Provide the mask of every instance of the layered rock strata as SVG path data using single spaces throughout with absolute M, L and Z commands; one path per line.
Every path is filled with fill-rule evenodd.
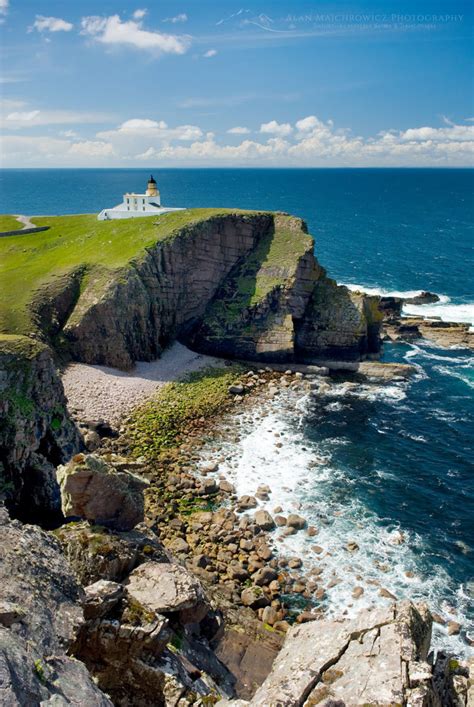
M 330 280 L 314 256 L 314 243 L 301 219 L 282 214 L 250 212 L 221 214 L 192 223 L 146 249 L 120 270 L 111 274 L 99 269 L 79 268 L 58 278 L 38 293 L 32 306 L 38 328 L 50 343 L 64 342 L 74 359 L 88 363 L 104 364 L 127 369 L 137 360 L 150 360 L 158 357 L 165 346 L 177 338 L 202 351 L 239 358 L 258 360 L 288 360 L 330 358 L 357 360 L 378 352 L 380 347 L 378 335 L 381 318 L 376 306 L 378 299 L 350 291 Z

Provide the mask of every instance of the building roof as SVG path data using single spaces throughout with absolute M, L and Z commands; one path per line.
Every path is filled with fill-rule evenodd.
M 154 178 L 153 179 L 153 175 L 150 175 L 150 179 L 148 181 L 149 185 L 151 183 L 156 184 L 156 182 Z

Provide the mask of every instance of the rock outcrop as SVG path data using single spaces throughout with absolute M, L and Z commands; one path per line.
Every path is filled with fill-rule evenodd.
M 133 600 L 139 603 L 149 611 L 161 614 L 176 614 L 180 624 L 198 623 L 205 617 L 209 610 L 209 606 L 199 580 L 182 567 L 176 564 L 147 562 L 132 572 L 125 583 L 127 595 Z
M 50 351 L 45 345 L 26 337 L 2 335 L 0 339 L 0 491 L 14 515 L 24 520 L 54 526 L 62 519 L 59 488 L 56 481 L 55 467 L 65 461 L 80 448 L 80 436 L 68 415 L 63 388 Z
M 469 324 L 456 322 L 445 322 L 438 319 L 429 319 L 421 317 L 406 316 L 400 319 L 393 318 L 389 319 L 384 326 L 385 336 L 392 341 L 405 341 L 410 342 L 419 339 L 425 339 L 433 343 L 438 346 L 449 348 L 459 348 L 474 349 L 474 333 Z
M 199 320 L 223 280 L 238 261 L 248 256 L 263 235 L 271 229 L 273 221 L 272 214 L 253 213 L 218 216 L 195 222 L 175 233 L 170 237 L 151 246 L 116 277 L 104 279 L 103 273 L 97 272 L 88 276 L 87 283 L 63 328 L 63 334 L 69 343 L 73 358 L 89 363 L 100 363 L 126 369 L 136 360 L 151 360 L 158 357 L 165 346 Z
M 449 348 L 465 348 L 474 349 L 474 333 L 471 326 L 467 323 L 453 322 L 446 322 L 435 316 L 423 316 L 422 312 L 418 315 L 410 315 L 402 316 L 403 306 L 407 304 L 412 305 L 422 305 L 435 303 L 440 301 L 440 297 L 433 293 L 423 291 L 416 296 L 407 298 L 393 297 L 381 297 L 379 307 L 384 317 L 383 330 L 384 337 L 388 340 L 395 341 L 411 342 L 422 338 L 432 342 L 438 346 Z
M 57 477 L 61 491 L 62 512 L 66 518 L 74 517 L 87 520 L 109 528 L 126 531 L 131 530 L 144 519 L 144 504 L 143 491 L 149 484 L 137 476 L 126 471 L 121 471 L 98 456 L 91 454 L 78 454 L 67 465 L 59 466 L 57 470 Z
M 23 525 L 18 521 L 10 521 L 4 507 L 0 509 L 0 705 L 86 705 L 90 707 L 109 707 L 113 703 L 96 686 L 83 663 L 72 657 L 69 653 L 84 622 L 81 604 L 83 592 L 64 559 L 58 542 L 49 534 L 33 526 Z
M 197 704 L 205 695 L 212 699 L 233 694 L 234 678 L 209 647 L 208 641 L 220 627 L 220 622 L 215 620 L 202 586 L 194 575 L 171 560 L 152 533 L 142 528 L 126 533 L 95 528 L 88 533 L 86 523 L 65 526 L 56 532 L 73 567 L 85 586 L 83 604 L 85 618 L 72 649 L 73 653 L 85 663 L 101 689 L 111 695 L 114 705 L 160 705 Z M 96 579 L 105 572 L 111 579 Z
M 192 345 L 201 351 L 237 358 L 266 361 L 311 361 L 323 359 L 344 360 L 360 360 L 370 353 L 376 353 L 380 350 L 379 333 L 382 317 L 377 307 L 378 298 L 359 293 L 353 293 L 329 278 L 314 256 L 314 243 L 301 219 L 279 214 L 274 217 L 273 228 L 261 238 L 257 246 L 243 262 L 239 262 L 224 281 L 206 309 L 202 320 L 193 330 L 190 339 Z
M 319 620 L 293 627 L 287 635 L 283 648 L 275 660 L 271 673 L 249 702 L 240 701 L 222 704 L 249 705 L 272 707 L 311 707 L 315 705 L 345 705 L 353 707 L 372 705 L 396 705 L 416 707 L 443 707 L 466 703 L 458 701 L 449 670 L 442 675 L 437 667 L 428 662 L 432 620 L 427 608 L 406 602 L 391 607 L 363 611 L 356 619 L 336 620 Z M 467 680 L 463 677 L 464 682 L 467 693 Z
M 54 531 L 56 536 L 60 542 L 66 558 L 83 587 L 103 579 L 117 582 L 121 582 L 139 565 L 146 561 L 152 560 L 156 562 L 169 562 L 170 558 L 153 533 L 142 525 L 131 531 L 122 532 L 95 525 L 91 526 L 87 521 L 66 524 Z

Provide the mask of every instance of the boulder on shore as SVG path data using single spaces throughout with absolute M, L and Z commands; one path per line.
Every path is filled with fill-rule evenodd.
M 99 457 L 92 454 L 78 454 L 67 464 L 57 468 L 57 477 L 60 485 L 62 510 L 66 517 L 78 517 L 103 526 L 124 531 L 130 530 L 144 520 L 144 505 L 143 490 L 148 486 L 147 482 L 126 471 L 119 471 Z
M 148 610 L 157 614 L 177 614 L 181 624 L 198 623 L 205 617 L 209 610 L 209 606 L 203 589 L 198 579 L 181 566 L 168 563 L 147 562 L 134 570 L 125 583 L 127 593 L 130 597 Z

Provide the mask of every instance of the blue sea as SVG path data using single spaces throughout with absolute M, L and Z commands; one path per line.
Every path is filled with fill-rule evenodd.
M 235 449 L 230 471 L 244 489 L 249 480 L 278 484 L 272 498 L 282 505 L 299 504 L 321 530 L 316 541 L 331 551 L 325 556 L 326 578 L 338 578 L 326 594 L 329 612 L 354 611 L 361 605 L 385 601 L 378 596 L 380 586 L 397 596 L 426 600 L 443 618 L 462 623 L 460 636 L 448 636 L 445 627 L 436 627 L 436 643 L 466 654 L 474 637 L 474 471 L 473 464 L 474 416 L 474 353 L 463 349 L 441 349 L 423 342 L 385 345 L 384 360 L 413 363 L 418 369 L 413 381 L 351 390 L 340 383 L 327 394 L 296 402 L 293 411 L 274 410 L 264 421 L 249 420 L 240 444 Z M 401 294 L 429 290 L 441 295 L 441 303 L 407 309 L 407 313 L 422 313 L 452 321 L 474 322 L 474 172 L 470 170 L 349 169 L 261 170 L 214 169 L 164 170 L 152 170 L 160 189 L 163 203 L 168 206 L 253 208 L 288 211 L 305 219 L 316 242 L 316 256 L 337 281 L 374 292 Z M 142 191 L 149 173 L 144 170 L 4 170 L 0 175 L 0 212 L 32 215 L 95 212 L 119 203 L 124 191 Z M 276 450 L 266 429 L 279 430 L 285 441 L 283 450 Z M 360 550 L 349 557 L 344 547 L 348 540 L 356 540 Z M 355 585 L 364 586 L 364 596 L 357 602 L 350 595 Z

